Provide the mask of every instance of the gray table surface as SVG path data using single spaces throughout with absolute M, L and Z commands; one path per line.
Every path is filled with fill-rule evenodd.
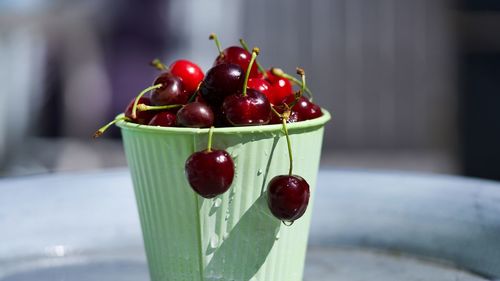
M 492 280 L 500 277 L 500 183 L 457 177 L 407 173 L 335 170 L 320 170 L 304 280 Z M 31 280 L 148 280 L 139 226 L 130 178 L 127 169 L 36 176 L 0 180 L 0 281 Z

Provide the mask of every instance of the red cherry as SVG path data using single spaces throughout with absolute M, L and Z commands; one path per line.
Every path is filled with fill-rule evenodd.
M 176 125 L 176 114 L 172 112 L 168 111 L 165 111 L 157 113 L 153 117 L 148 124 L 149 125 L 153 126 L 172 127 Z
M 271 92 L 270 94 L 271 89 L 271 85 L 265 80 L 260 78 L 250 78 L 248 81 L 247 88 L 256 90 L 262 93 L 267 97 L 270 102 L 271 100 L 270 101 Z
M 211 106 L 219 107 L 223 102 L 225 97 L 230 95 L 241 89 L 244 81 L 244 73 L 240 66 L 236 64 L 220 64 L 213 67 L 208 71 L 199 91 L 203 99 Z
M 317 118 L 323 115 L 321 108 L 317 105 L 313 103 L 307 98 L 303 96 L 300 96 L 294 106 L 292 108 L 292 112 L 296 112 L 297 114 L 297 121 L 302 121 Z M 292 96 L 288 96 L 284 101 L 288 104 L 292 104 L 296 97 Z
M 214 65 L 231 63 L 239 65 L 242 69 L 247 70 L 251 57 L 250 53 L 244 49 L 238 46 L 232 46 L 223 50 L 221 54 L 215 59 Z M 257 66 L 253 65 L 250 73 L 250 77 L 256 77 L 260 76 Z
M 159 106 L 163 105 L 184 104 L 189 100 L 190 96 L 189 92 L 185 91 L 184 86 L 181 79 L 169 72 L 163 72 L 154 81 L 153 85 L 162 84 L 160 88 L 154 90 L 151 96 L 151 101 L 153 105 Z
M 290 115 L 287 120 L 287 123 L 294 123 L 299 121 L 298 118 L 298 113 L 292 110 L 290 113 Z M 273 113 L 270 121 L 269 124 L 281 124 L 282 122 L 280 117 Z M 272 107 L 279 113 L 282 114 L 285 112 L 286 108 L 284 105 L 277 105 Z
M 177 113 L 177 123 L 182 126 L 194 128 L 204 128 L 212 126 L 214 122 L 214 115 L 210 107 L 204 103 L 198 102 L 195 102 L 184 105 Z
M 234 164 L 230 155 L 225 150 L 207 150 L 209 149 L 193 153 L 187 160 L 185 164 L 185 172 L 189 183 L 193 190 L 201 196 L 205 198 L 212 198 L 225 192 L 229 189 L 234 177 Z
M 277 76 L 272 73 L 270 69 L 267 72 L 267 80 L 270 84 L 272 88 L 271 91 L 271 95 L 270 102 L 273 104 L 279 104 L 285 98 L 291 94 L 293 94 L 293 89 L 291 84 L 289 80 L 288 79 Z
M 268 205 L 272 214 L 277 218 L 283 221 L 294 221 L 301 217 L 306 211 L 308 205 L 310 194 L 309 184 L 301 177 L 296 175 L 280 175 L 275 177 L 269 182 L 267 191 L 268 197 Z
M 172 63 L 169 68 L 171 73 L 181 79 L 184 87 L 184 90 L 190 93 L 194 93 L 203 79 L 204 78 L 204 74 L 202 70 L 199 66 L 192 62 L 187 60 L 177 60 Z
M 247 94 L 245 95 L 239 92 L 225 98 L 222 108 L 224 113 L 228 121 L 235 126 L 258 125 L 267 124 L 271 117 L 271 106 L 266 96 L 258 91 L 251 89 L 247 89 Z
M 254 48 L 252 52 L 252 56 L 243 81 L 243 86 L 241 90 L 225 98 L 222 106 L 222 110 L 228 121 L 235 126 L 244 125 L 258 125 L 267 124 L 271 117 L 271 106 L 266 96 L 258 91 L 247 87 L 249 79 L 250 70 L 252 67 L 259 52 L 259 48 Z
M 130 102 L 126 108 L 125 112 L 125 116 L 131 120 L 133 122 L 139 124 L 148 124 L 149 122 L 154 116 L 156 112 L 152 111 L 137 111 L 136 114 L 136 118 L 132 118 L 132 111 L 134 103 L 136 98 L 133 98 Z M 152 105 L 151 100 L 149 95 L 147 94 L 146 94 L 139 98 L 138 104 Z

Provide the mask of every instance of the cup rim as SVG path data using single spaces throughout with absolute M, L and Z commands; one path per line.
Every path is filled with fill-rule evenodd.
M 145 125 L 129 122 L 124 120 L 120 120 L 116 124 L 119 128 L 130 130 L 146 132 L 167 133 L 182 133 L 187 134 L 191 133 L 195 134 L 208 132 L 209 128 L 198 128 L 176 127 L 166 127 Z M 283 126 L 280 124 L 273 124 L 271 125 L 241 126 L 237 127 L 215 127 L 213 132 L 221 133 L 232 134 L 239 133 L 237 134 L 248 133 L 261 133 L 281 131 Z M 299 122 L 286 124 L 289 131 L 295 131 L 320 127 L 324 126 L 331 118 L 330 112 L 322 108 L 323 115 L 317 118 Z M 115 117 L 117 118 L 121 118 L 125 115 L 121 113 Z

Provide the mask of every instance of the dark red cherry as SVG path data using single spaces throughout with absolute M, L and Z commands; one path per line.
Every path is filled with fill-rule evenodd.
M 200 87 L 201 96 L 210 106 L 220 106 L 226 97 L 234 93 L 242 88 L 244 77 L 244 73 L 241 67 L 236 64 L 218 64 L 210 69 L 207 73 L 205 78 Z
M 289 116 L 287 120 L 287 123 L 293 123 L 298 122 L 298 116 L 297 112 L 293 111 L 291 111 Z M 280 117 L 273 113 L 270 121 L 269 124 L 281 124 L 282 122 Z M 286 109 L 284 105 L 277 105 L 275 106 L 272 107 L 279 113 L 282 114 L 284 113 Z
M 163 84 L 160 88 L 154 90 L 151 96 L 151 101 L 153 105 L 159 106 L 164 105 L 181 104 L 185 104 L 189 100 L 190 96 L 189 92 L 185 91 L 183 84 L 180 78 L 174 75 L 169 72 L 162 72 L 156 79 L 152 85 Z
M 136 98 L 133 98 L 130 102 L 126 108 L 125 112 L 125 116 L 130 119 L 135 123 L 140 124 L 148 124 L 151 119 L 153 118 L 156 113 L 157 112 L 151 111 L 136 111 L 136 118 L 132 118 L 132 111 L 134 103 Z M 139 98 L 138 104 L 152 105 L 151 104 L 151 102 L 150 95 L 146 94 Z
M 296 112 L 297 114 L 297 121 L 301 121 L 313 119 L 322 116 L 322 112 L 320 107 L 317 105 L 313 103 L 307 98 L 303 96 L 302 96 L 300 97 L 299 97 L 296 103 L 292 108 L 292 112 Z M 286 97 L 285 102 L 288 104 L 292 104 L 295 98 L 293 95 Z
M 220 64 L 225 64 L 230 63 L 239 65 L 242 69 L 247 70 L 248 66 L 251 59 L 251 54 L 243 48 L 238 46 L 232 46 L 223 50 L 221 54 L 217 57 L 214 63 L 214 66 Z M 257 66 L 253 65 L 250 73 L 250 77 L 256 77 L 260 76 Z
M 234 177 L 234 164 L 230 155 L 225 150 L 203 150 L 192 154 L 187 160 L 185 164 L 185 172 L 190 186 L 201 196 L 205 198 L 212 198 L 225 192 L 229 189 Z
M 277 218 L 283 221 L 294 221 L 301 217 L 305 212 L 309 203 L 310 191 L 309 185 L 302 177 L 295 175 L 280 175 L 275 177 L 269 182 L 267 192 L 268 198 L 268 205 L 273 215 Z
M 149 121 L 148 125 L 154 126 L 171 127 L 175 126 L 176 124 L 176 119 L 177 121 L 176 114 L 173 112 L 167 111 L 157 112 L 155 116 Z
M 235 126 L 258 125 L 267 124 L 271 117 L 271 110 L 269 101 L 265 95 L 253 89 L 247 89 L 246 95 L 240 92 L 227 97 L 224 101 L 222 109 L 228 121 Z
M 272 73 L 270 69 L 267 72 L 267 81 L 270 83 L 271 87 L 270 95 L 267 97 L 271 97 L 269 99 L 272 104 L 278 104 L 282 102 L 285 98 L 291 94 L 293 94 L 293 89 L 291 84 L 289 80 L 288 79 L 277 76 Z
M 190 94 L 194 93 L 203 79 L 204 78 L 204 74 L 202 70 L 199 66 L 192 62 L 187 60 L 177 60 L 172 63 L 169 68 L 171 73 L 181 79 L 183 84 L 184 90 L 190 93 Z
M 214 122 L 214 115 L 210 107 L 204 103 L 198 102 L 195 102 L 184 105 L 177 113 L 177 123 L 182 126 L 196 128 L 204 128 L 212 126 Z

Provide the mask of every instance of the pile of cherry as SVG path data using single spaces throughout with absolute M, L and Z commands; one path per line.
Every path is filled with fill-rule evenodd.
M 226 192 L 231 185 L 234 175 L 234 164 L 230 155 L 225 150 L 213 150 L 211 146 L 214 127 L 241 126 L 275 124 L 282 124 L 287 140 L 290 163 L 289 174 L 277 176 L 271 180 L 268 186 L 268 204 L 273 215 L 284 222 L 292 222 L 303 215 L 307 207 L 310 193 L 308 184 L 302 177 L 292 174 L 292 161 L 291 145 L 286 124 L 312 119 L 322 116 L 321 108 L 311 101 L 312 97 L 311 91 L 307 88 L 304 70 L 297 68 L 300 80 L 276 68 L 265 70 L 256 60 L 260 50 L 256 48 L 249 50 L 245 42 L 240 40 L 241 46 L 232 46 L 223 50 L 215 34 L 211 34 L 210 39 L 215 41 L 219 53 L 212 68 L 205 75 L 199 66 L 187 60 L 176 60 L 168 67 L 158 60 L 154 60 L 152 64 L 161 71 L 151 86 L 145 89 L 128 104 L 123 117 L 118 118 L 99 129 L 93 137 L 98 137 L 110 126 L 120 120 L 144 125 L 170 127 L 210 128 L 208 146 L 206 150 L 196 152 L 189 157 L 185 164 L 185 170 L 188 181 L 194 191 L 204 198 L 212 198 Z M 292 83 L 301 88 L 294 93 Z

